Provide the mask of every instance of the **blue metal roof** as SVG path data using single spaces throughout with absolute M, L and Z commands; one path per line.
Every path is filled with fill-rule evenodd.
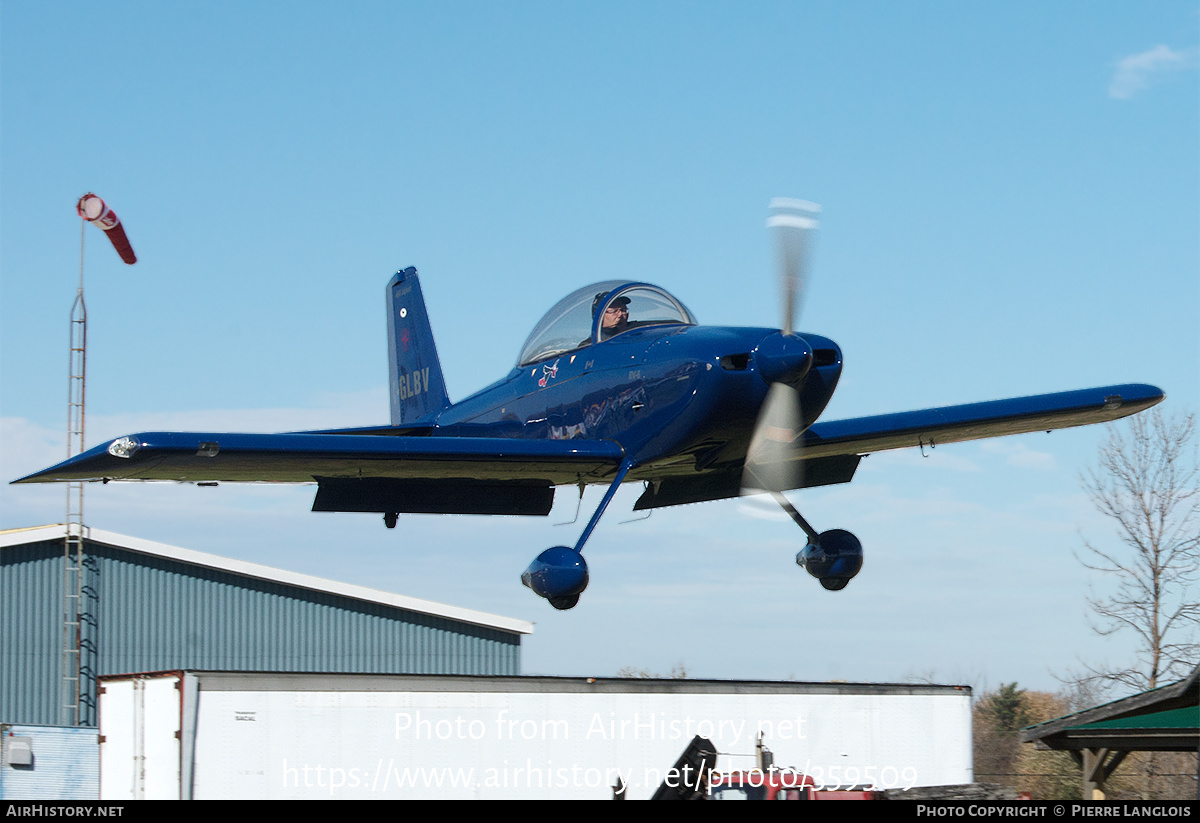
M 184 669 L 248 671 L 511 675 L 520 674 L 520 636 L 533 631 L 530 623 L 307 576 L 90 529 L 85 532 L 85 600 L 83 665 L 89 689 L 81 714 L 87 724 L 95 724 L 95 676 L 100 675 Z M 51 724 L 58 722 L 63 526 L 0 533 L 0 721 Z

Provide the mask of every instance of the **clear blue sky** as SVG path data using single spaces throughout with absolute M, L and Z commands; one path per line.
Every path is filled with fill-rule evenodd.
M 626 276 L 672 289 L 704 323 L 765 326 L 778 320 L 765 206 L 773 195 L 805 197 L 825 207 L 803 327 L 838 340 L 848 364 L 828 419 L 1131 381 L 1161 385 L 1174 411 L 1200 407 L 1200 146 L 1197 3 L 700 3 L 72 3 L 3 1 L 0 11 L 0 477 L 8 481 L 65 457 L 68 316 L 80 265 L 76 197 L 93 190 L 122 217 L 141 262 L 127 268 L 91 226 L 85 254 L 89 316 L 88 444 L 145 429 L 275 431 L 387 421 L 384 283 L 398 266 L 419 267 L 452 400 L 506 373 L 530 327 L 557 298 L 588 282 Z M 865 570 L 843 593 L 827 593 L 792 563 L 803 535 L 780 515 L 739 500 L 685 507 L 625 525 L 636 491 L 624 490 L 587 546 L 593 582 L 574 612 L 557 614 L 517 582 L 535 553 L 576 537 L 574 492 L 564 488 L 549 519 L 408 516 L 391 532 L 373 515 L 309 513 L 313 488 L 114 484 L 88 487 L 85 520 L 98 528 L 537 622 L 524 654 L 527 673 L 609 675 L 628 665 L 665 673 L 679 661 L 700 677 L 950 681 L 1055 688 L 1050 670 L 1129 657 L 1127 643 L 1092 637 L 1083 610 L 1089 579 L 1072 555 L 1084 536 L 1103 542 L 1112 531 L 1090 508 L 1077 482 L 1105 432 L 1087 429 L 869 457 L 853 484 L 792 495 L 815 526 L 852 529 L 865 543 Z M 0 528 L 62 521 L 63 488 L 0 486 Z M 583 521 L 600 497 L 598 488 L 584 499 Z

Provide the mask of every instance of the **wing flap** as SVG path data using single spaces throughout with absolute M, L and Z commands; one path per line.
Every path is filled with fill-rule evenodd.
M 835 421 L 816 423 L 805 432 L 801 454 L 805 460 L 841 454 L 863 454 L 907 447 L 928 446 L 1037 431 L 1043 431 L 1113 421 L 1151 407 L 1165 398 L 1161 389 L 1145 384 L 1123 384 L 1111 386 Z
M 313 483 L 318 478 L 356 478 L 512 480 L 544 481 L 556 486 L 610 476 L 625 454 L 616 442 L 585 440 L 526 440 L 460 437 L 402 437 L 378 435 L 183 433 L 148 432 L 116 439 L 47 469 L 13 482 L 22 483 L 104 480 L 160 480 L 175 481 Z M 123 442 L 129 457 L 115 456 L 108 449 Z
M 555 487 L 543 481 L 489 481 L 446 479 L 411 480 L 391 478 L 319 478 L 317 492 L 312 511 L 445 514 L 511 515 L 548 515 L 552 509 Z

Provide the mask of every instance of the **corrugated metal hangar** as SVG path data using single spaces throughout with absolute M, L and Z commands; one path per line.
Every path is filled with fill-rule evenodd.
M 96 725 L 96 676 L 186 669 L 258 672 L 520 675 L 521 636 L 533 632 L 530 623 L 225 558 L 94 529 L 84 529 L 85 572 L 81 640 L 81 725 Z M 0 719 L 7 723 L 60 724 L 64 525 L 0 532 Z

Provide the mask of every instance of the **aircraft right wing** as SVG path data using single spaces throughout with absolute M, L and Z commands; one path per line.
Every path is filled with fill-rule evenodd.
M 1104 387 L 817 423 L 805 432 L 800 454 L 805 461 L 837 455 L 859 455 L 907 447 L 930 446 L 1015 434 L 1064 428 L 1113 421 L 1149 408 L 1162 401 L 1165 395 L 1161 389 L 1147 384 L 1123 384 Z

